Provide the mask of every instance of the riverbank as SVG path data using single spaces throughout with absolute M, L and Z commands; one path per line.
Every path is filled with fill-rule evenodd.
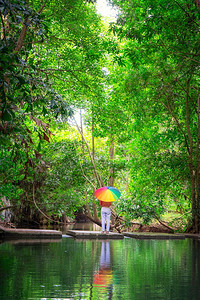
M 55 239 L 62 238 L 62 232 L 57 230 L 53 230 L 37 229 L 29 229 L 11 228 L 7 228 L 0 225 L 0 238 L 3 239 L 18 239 L 23 238 L 38 239 L 36 238 L 45 239 L 50 239 L 48 238 Z

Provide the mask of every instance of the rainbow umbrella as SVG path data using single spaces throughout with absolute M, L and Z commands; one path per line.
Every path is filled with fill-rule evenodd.
M 112 202 L 116 200 L 120 197 L 121 194 L 119 190 L 113 187 L 106 186 L 101 188 L 100 188 L 95 191 L 95 197 L 99 200 L 103 201 L 104 202 Z

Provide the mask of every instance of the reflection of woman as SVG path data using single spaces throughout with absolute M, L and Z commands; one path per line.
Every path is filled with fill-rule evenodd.
M 110 267 L 110 246 L 109 241 L 105 242 L 106 241 L 102 241 L 101 251 L 100 262 L 100 268 L 99 272 L 94 275 L 94 284 L 102 287 L 109 287 L 112 283 L 113 278 L 112 273 L 112 271 Z
M 102 242 L 101 251 L 100 264 L 100 268 L 110 268 L 110 245 L 108 240 L 106 243 L 103 241 Z
M 106 202 L 100 201 L 100 205 L 102 206 L 101 211 L 102 227 L 102 233 L 104 233 L 105 231 L 105 222 L 106 220 L 106 234 L 108 234 L 110 229 L 110 222 L 111 212 L 110 205 L 111 207 L 111 202 Z

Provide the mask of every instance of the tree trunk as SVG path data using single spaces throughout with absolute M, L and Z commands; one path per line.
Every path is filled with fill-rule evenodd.
M 95 189 L 93 186 L 93 208 L 94 220 L 101 223 L 100 218 L 99 220 L 98 214 L 96 202 L 96 199 L 94 195 L 95 191 Z M 94 135 L 94 128 L 93 119 L 92 121 L 92 157 L 94 162 L 95 160 L 95 150 Z M 95 173 L 93 176 L 95 180 Z M 97 175 L 98 177 L 98 174 Z
M 115 148 L 114 141 L 114 137 L 112 137 L 110 146 L 109 150 L 110 156 L 111 166 L 109 172 L 110 170 L 110 174 L 108 184 L 109 186 L 114 187 L 114 152 Z
M 109 181 L 108 182 L 108 186 L 114 187 L 114 155 L 115 151 L 113 150 L 115 150 L 114 137 L 112 137 L 110 146 L 109 150 L 111 166 L 109 171 L 110 171 Z M 112 208 L 111 219 L 111 223 L 114 224 L 115 224 L 116 218 L 116 212 L 115 214 L 114 208 Z
M 199 149 L 200 127 L 199 106 L 199 96 L 198 99 L 197 107 L 198 127 L 197 141 L 196 148 L 196 153 L 194 150 L 194 143 L 191 132 L 190 127 L 190 115 L 189 98 L 190 100 L 189 90 L 190 78 L 187 82 L 186 99 L 186 120 L 187 132 L 189 143 L 188 142 L 189 148 L 188 146 L 189 165 L 190 173 L 191 187 L 192 209 L 192 223 L 193 221 L 192 230 L 196 232 L 197 234 L 200 230 L 200 221 L 199 206 L 200 196 L 199 185 L 200 187 L 199 180 Z
M 82 145 L 83 157 L 85 153 L 85 146 L 83 138 L 84 133 L 83 132 L 83 124 L 82 115 L 82 111 L 80 108 L 80 129 L 82 140 Z
M 199 155 L 200 149 L 200 95 L 198 95 L 197 106 L 197 110 L 198 128 L 197 140 L 196 151 L 196 170 L 195 174 L 196 186 L 196 201 L 197 205 L 198 221 L 198 233 L 200 230 L 200 208 L 199 210 L 200 202 L 200 179 L 199 175 L 200 165 L 200 159 Z

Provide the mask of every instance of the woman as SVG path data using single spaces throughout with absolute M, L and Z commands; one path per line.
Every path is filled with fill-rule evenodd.
M 105 222 L 106 220 L 106 234 L 108 234 L 110 229 L 110 222 L 111 212 L 110 205 L 111 207 L 111 202 L 106 202 L 100 201 L 100 205 L 102 206 L 101 211 L 102 227 L 102 233 L 104 233 L 105 231 Z

